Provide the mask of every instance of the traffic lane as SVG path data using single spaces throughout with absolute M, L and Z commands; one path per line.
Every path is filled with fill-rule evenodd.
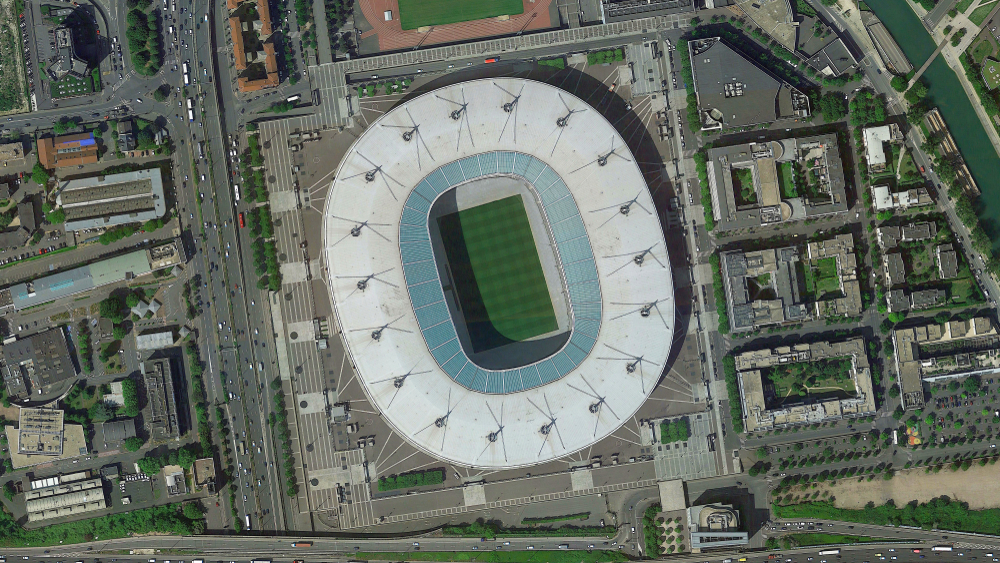
M 891 539 L 907 539 L 916 538 L 931 541 L 955 539 L 965 539 L 970 540 L 976 536 L 959 532 L 945 531 L 931 531 L 919 529 L 845 522 L 804 519 L 774 519 L 776 526 L 772 526 L 772 531 L 788 532 L 801 532 L 800 525 L 805 522 L 805 531 L 809 531 L 808 526 L 813 524 L 817 531 L 833 531 L 838 533 L 855 534 L 862 532 L 870 532 L 875 534 L 879 537 L 887 537 Z M 787 531 L 781 529 L 787 527 Z
M 404 551 L 446 551 L 509 550 L 556 550 L 562 544 L 573 550 L 602 549 L 617 549 L 621 546 L 579 538 L 514 538 L 483 541 L 479 538 L 427 538 L 421 537 L 390 539 L 342 539 L 311 538 L 300 540 L 292 537 L 266 538 L 247 536 L 196 536 L 183 538 L 171 537 L 145 537 L 52 548 L 45 556 L 53 558 L 87 553 L 87 547 L 111 552 L 124 547 L 135 549 L 185 550 L 207 555 L 222 555 L 228 560 L 236 549 L 245 558 L 260 556 L 280 559 L 284 556 L 315 561 L 317 557 L 360 551 L 399 552 Z M 928 543 L 902 543 L 898 544 L 830 547 L 841 551 L 827 559 L 828 563 L 835 563 L 838 559 L 846 561 L 878 561 L 882 560 L 921 563 L 921 559 L 961 561 L 988 557 L 989 549 L 955 549 L 950 552 L 932 552 Z M 766 561 L 781 558 L 787 562 L 800 563 L 811 561 L 823 563 L 822 545 L 790 550 L 740 553 L 741 560 L 754 561 Z M 728 553 L 678 555 L 670 559 L 680 561 L 708 561 L 719 563 L 734 556 Z M 6 551 L 13 555 L 40 556 L 44 548 L 14 548 Z M 307 549 L 292 547 L 292 542 L 307 541 L 313 543 Z M 146 560 L 118 555 L 124 560 Z M 912 549 L 921 549 L 915 554 Z

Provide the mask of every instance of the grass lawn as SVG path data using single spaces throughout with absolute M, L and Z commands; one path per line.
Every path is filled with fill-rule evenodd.
M 886 538 L 880 538 L 865 536 L 819 533 L 803 533 L 801 534 L 791 534 L 785 537 L 791 540 L 794 544 L 803 547 L 808 546 L 827 545 L 884 542 Z
M 399 0 L 399 16 L 403 30 L 412 30 L 422 27 L 448 24 L 482 19 L 505 15 L 518 15 L 523 13 L 523 5 L 522 0 Z
M 961 13 L 965 13 L 972 4 L 974 0 L 960 0 L 956 6 L 957 11 Z
M 796 188 L 794 184 L 794 174 L 792 164 L 791 162 L 778 163 L 777 170 L 777 174 L 781 191 L 782 198 L 793 198 L 798 196 Z
M 440 231 L 472 344 L 476 351 L 486 350 L 511 342 L 521 341 L 555 330 L 558 326 L 528 218 L 520 194 L 438 218 Z
M 918 174 L 919 172 L 910 152 L 907 152 L 903 157 L 900 167 L 900 171 L 899 172 L 901 176 L 906 177 L 908 172 L 910 172 Z
M 425 551 L 400 553 L 380 552 L 356 552 L 353 558 L 359 560 L 418 561 L 436 561 L 449 562 L 458 561 L 502 563 L 616 563 L 628 561 L 627 557 L 619 551 L 601 550 L 590 551 L 560 550 L 509 551 L 488 549 L 481 551 L 453 552 L 437 552 Z
M 815 278 L 815 285 L 816 291 L 820 296 L 830 293 L 835 293 L 840 291 L 840 285 L 836 268 L 836 259 L 831 257 L 821 259 L 817 262 Z
M 981 26 L 990 12 L 995 6 L 995 2 L 990 2 L 990 3 L 981 5 L 968 16 L 970 20 L 977 26 Z
M 948 296 L 951 303 L 964 306 L 970 304 L 981 303 L 984 299 L 981 292 L 971 278 L 963 278 L 951 281 Z
M 994 46 L 988 37 L 990 32 L 986 29 L 977 40 L 971 51 L 972 58 L 979 64 L 987 57 L 993 55 L 995 51 Z

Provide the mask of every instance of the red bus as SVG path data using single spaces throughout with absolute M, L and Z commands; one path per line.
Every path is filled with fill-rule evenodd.
M 499 57 L 494 57 L 492 58 L 488 58 L 484 61 L 486 64 L 498 62 L 500 60 Z
M 245 226 L 244 214 L 241 211 L 239 214 L 239 222 L 240 228 L 244 228 Z

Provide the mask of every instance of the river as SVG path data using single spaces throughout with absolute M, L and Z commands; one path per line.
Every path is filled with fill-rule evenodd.
M 958 78 L 940 54 L 926 70 L 923 77 L 929 85 L 929 94 L 940 111 L 981 192 L 979 214 L 984 226 L 994 239 L 996 246 L 998 237 L 994 236 L 1000 229 L 1000 160 L 987 135 Z M 881 20 L 915 68 L 920 68 L 936 48 L 934 41 L 905 0 L 866 0 L 867 4 Z

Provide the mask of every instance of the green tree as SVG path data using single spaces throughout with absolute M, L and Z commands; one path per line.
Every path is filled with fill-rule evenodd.
M 915 81 L 903 97 L 911 104 L 917 104 L 923 100 L 927 95 L 929 90 L 927 85 L 922 79 Z
M 113 338 L 116 340 L 123 340 L 127 334 L 126 330 L 122 324 L 118 324 L 113 327 Z
M 141 471 L 148 476 L 155 476 L 163 467 L 161 459 L 157 457 L 145 457 L 138 460 L 136 463 Z
M 164 84 L 154 90 L 153 95 L 155 100 L 160 103 L 165 102 L 169 93 L 169 86 Z
M 10 501 L 12 501 L 16 493 L 16 491 L 12 481 L 7 481 L 4 485 L 3 489 L 4 491 L 4 496 Z
M 893 89 L 900 93 L 905 92 L 907 88 L 908 82 L 905 77 L 897 75 L 892 78 L 890 83 Z
M 102 317 L 112 320 L 112 322 L 116 324 L 121 323 L 124 318 L 122 311 L 123 307 L 123 303 L 120 297 L 112 295 L 100 302 L 99 309 Z
M 823 96 L 819 98 L 818 107 L 819 111 L 823 114 L 824 122 L 829 123 L 840 121 L 847 115 L 847 105 L 843 95 L 839 92 L 826 92 Z
M 145 443 L 143 439 L 138 437 L 130 437 L 124 442 L 124 446 L 127 451 L 132 452 L 138 451 Z
M 185 503 L 183 506 L 183 513 L 185 517 L 194 520 L 200 519 L 204 517 L 204 510 L 198 501 Z
M 126 297 L 125 302 L 126 306 L 130 309 L 139 305 L 140 299 L 137 293 L 131 291 Z
M 124 417 L 133 418 L 139 415 L 139 402 L 137 385 L 134 379 L 130 377 L 122 381 L 123 406 L 119 409 L 119 414 Z
M 197 458 L 198 451 L 197 450 L 197 446 L 187 446 L 179 449 L 176 464 L 187 470 L 188 470 L 192 467 L 194 462 Z
M 35 164 L 33 168 L 31 177 L 32 181 L 43 186 L 47 184 L 50 178 L 49 173 L 39 161 Z

